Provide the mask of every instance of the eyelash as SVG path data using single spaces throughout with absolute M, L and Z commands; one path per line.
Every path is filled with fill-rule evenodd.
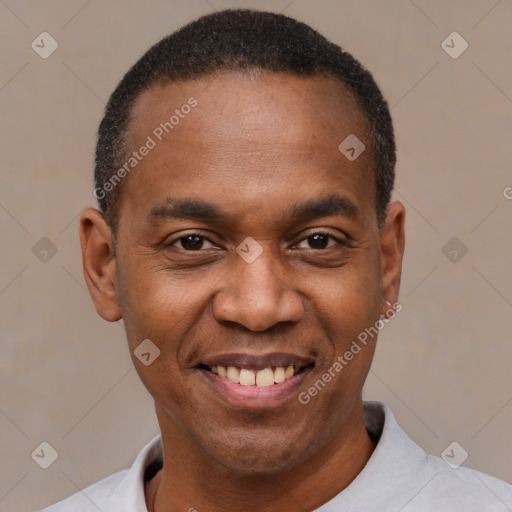
M 344 246 L 348 246 L 348 242 L 339 238 L 328 232 L 324 231 L 316 231 L 304 237 L 292 246 L 294 248 L 306 241 L 310 238 L 316 235 L 320 235 L 325 236 L 334 241 L 337 245 Z M 204 235 L 200 233 L 196 232 L 191 232 L 186 234 L 172 240 L 165 244 L 166 247 L 176 247 L 176 244 L 182 240 L 191 237 L 197 237 L 213 245 L 217 245 Z M 202 248 L 196 251 L 192 250 L 188 250 L 182 247 L 177 249 L 183 250 L 187 252 L 200 252 Z M 316 249 L 310 247 L 309 250 L 324 250 L 327 248 L 320 249 Z M 332 247 L 331 245 L 326 248 Z
M 315 236 L 316 235 L 321 235 L 327 237 L 331 240 L 332 240 L 338 245 L 343 246 L 347 246 L 348 244 L 347 242 L 339 238 L 328 232 L 322 231 L 315 231 L 305 237 L 304 237 L 297 243 L 293 245 L 296 246 L 306 241 L 310 238 Z M 326 250 L 324 249 L 326 248 L 322 249 L 308 248 L 311 250 Z
M 176 246 L 177 242 L 179 242 L 190 237 L 194 237 L 201 238 L 202 240 L 207 242 L 213 245 L 217 245 L 209 239 L 207 237 L 200 233 L 195 232 L 191 232 L 176 238 L 165 244 L 167 247 L 171 247 Z M 178 249 L 184 250 L 188 252 L 198 252 L 201 250 L 195 251 L 191 251 L 193 250 L 188 251 L 182 247 Z

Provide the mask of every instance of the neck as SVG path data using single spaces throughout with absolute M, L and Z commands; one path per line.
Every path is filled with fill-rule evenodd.
M 318 508 L 347 487 L 362 470 L 372 454 L 375 446 L 368 435 L 364 423 L 361 404 L 360 413 L 355 421 L 332 439 L 331 443 L 302 460 L 292 467 L 271 473 L 241 473 L 220 464 L 206 453 L 196 442 L 173 424 L 161 429 L 164 449 L 164 467 L 146 486 L 146 498 L 149 512 L 201 511 L 226 512 L 241 510 L 248 512 L 301 512 Z M 160 421 L 163 412 L 157 410 Z

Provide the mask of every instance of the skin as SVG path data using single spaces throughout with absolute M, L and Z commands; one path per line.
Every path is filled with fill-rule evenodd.
M 111 231 L 100 212 L 91 208 L 81 215 L 81 240 L 85 278 L 99 315 L 109 322 L 123 318 L 135 367 L 154 400 L 164 445 L 164 468 L 146 487 L 147 509 L 159 512 L 184 510 L 282 512 L 313 510 L 346 488 L 366 464 L 375 446 L 363 426 L 362 389 L 375 350 L 375 338 L 305 406 L 297 400 L 298 392 L 307 391 L 348 349 L 353 341 L 398 299 L 404 242 L 404 206 L 398 202 L 389 204 L 384 225 L 379 229 L 376 214 L 371 151 L 365 120 L 351 95 L 335 80 L 324 75 L 305 78 L 282 74 L 253 72 L 224 74 L 177 84 L 159 84 L 142 93 L 134 107 L 129 142 L 132 149 L 142 146 L 154 129 L 192 96 L 199 104 L 143 159 L 123 183 L 115 256 Z M 296 393 L 278 407 L 258 408 L 235 406 L 210 385 L 196 366 L 205 358 L 228 352 L 252 353 L 287 352 L 314 359 L 315 365 Z M 355 205 L 352 217 L 341 211 L 298 217 L 291 214 L 298 203 L 324 200 L 335 195 Z M 183 198 L 210 203 L 223 213 L 219 218 L 173 218 L 172 213 Z M 366 144 L 366 150 L 352 163 L 340 153 L 337 146 L 352 132 Z M 147 337 L 160 348 L 161 355 L 147 367 L 133 356 L 133 350 Z M 248 265 L 234 250 L 247 236 L 257 240 L 264 252 Z M 193 251 L 181 238 L 193 232 L 206 238 L 202 248 Z M 315 245 L 314 233 L 328 233 L 326 247 Z M 154 207 L 172 215 L 148 215 Z

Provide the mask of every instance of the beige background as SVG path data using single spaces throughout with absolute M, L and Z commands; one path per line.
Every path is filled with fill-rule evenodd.
M 92 170 L 95 133 L 107 98 L 125 71 L 151 44 L 198 15 L 228 7 L 250 7 L 280 11 L 307 22 L 354 54 L 373 72 L 392 107 L 399 151 L 397 195 L 408 209 L 407 244 L 401 300 L 404 310 L 381 334 L 380 344 L 364 396 L 388 403 L 409 435 L 431 453 L 438 455 L 455 439 L 470 453 L 466 465 L 512 482 L 512 376 L 510 371 L 512 320 L 512 202 L 503 195 L 512 185 L 510 146 L 512 138 L 512 1 L 378 1 L 228 1 L 216 0 L 166 1 L 6 0 L 0 2 L 0 73 L 1 149 L 0 224 L 2 232 L 0 276 L 1 341 L 0 360 L 0 511 L 26 512 L 50 504 L 131 463 L 138 450 L 158 432 L 151 401 L 132 368 L 121 325 L 104 323 L 96 314 L 84 285 L 77 235 L 77 216 L 82 208 L 92 204 Z M 31 42 L 45 30 L 59 42 L 58 50 L 44 61 L 31 49 Z M 31 452 L 44 440 L 59 452 L 57 461 L 44 471 L 31 459 Z M 458 59 L 452 59 L 440 45 L 452 31 L 458 31 L 470 46 Z M 455 235 L 469 250 L 456 264 L 442 252 L 443 246 Z M 57 253 L 43 264 L 31 250 L 43 236 L 56 245 Z

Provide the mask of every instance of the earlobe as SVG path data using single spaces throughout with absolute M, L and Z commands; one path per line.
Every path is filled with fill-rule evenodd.
M 389 304 L 397 305 L 401 278 L 402 263 L 405 245 L 405 209 L 402 203 L 396 201 L 388 205 L 385 223 L 381 232 L 381 265 L 382 287 L 382 314 L 387 315 L 390 308 Z
M 118 321 L 122 317 L 118 302 L 116 280 L 116 263 L 112 238 L 112 233 L 102 213 L 95 209 L 89 208 L 82 212 L 80 219 L 80 238 L 84 276 L 96 309 L 99 315 L 104 319 L 111 322 Z

